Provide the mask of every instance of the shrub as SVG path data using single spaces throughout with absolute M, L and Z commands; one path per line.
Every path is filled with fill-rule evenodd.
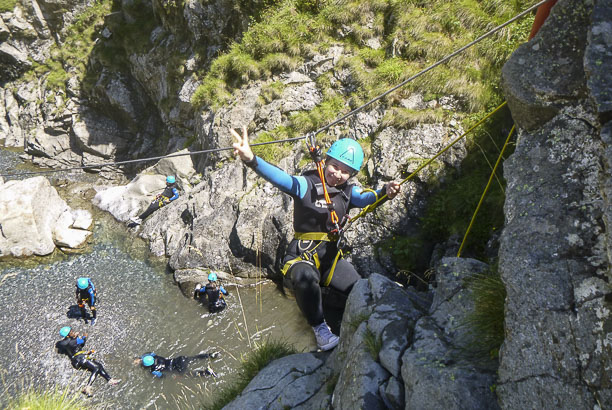
M 471 275 L 466 281 L 467 287 L 470 291 L 470 296 L 474 304 L 474 309 L 460 325 L 469 328 L 469 338 L 465 347 L 468 352 L 480 358 L 498 358 L 499 349 L 504 339 L 504 322 L 506 290 L 499 274 L 495 269 L 490 272 Z

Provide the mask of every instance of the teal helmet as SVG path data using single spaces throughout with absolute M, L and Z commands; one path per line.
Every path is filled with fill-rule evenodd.
M 89 279 L 84 277 L 82 277 L 77 280 L 77 284 L 78 288 L 84 290 L 88 288 L 89 284 Z
M 174 184 L 176 181 L 174 176 L 167 176 L 166 181 L 166 183 L 170 184 Z
M 61 337 L 67 337 L 70 332 L 72 327 L 66 326 L 60 329 L 59 333 Z
M 215 272 L 211 272 L 210 274 L 209 272 L 208 279 L 210 281 L 217 281 L 218 278 L 216 273 Z
M 146 367 L 152 366 L 153 365 L 155 360 L 152 354 L 147 354 L 143 356 L 142 357 L 142 364 Z
M 336 160 L 346 165 L 357 173 L 363 164 L 364 156 L 363 150 L 360 144 L 355 140 L 348 138 L 344 138 L 336 141 L 329 149 L 326 154 L 327 156 Z

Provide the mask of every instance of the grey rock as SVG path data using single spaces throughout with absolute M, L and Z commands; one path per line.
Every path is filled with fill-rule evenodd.
M 372 409 L 384 409 L 384 403 L 379 394 L 380 387 L 389 377 L 389 373 L 378 363 L 373 359 L 371 354 L 365 347 L 366 324 L 362 323 L 354 333 L 346 349 L 340 350 L 337 354 L 343 357 L 344 364 L 341 369 L 332 399 L 332 408 L 345 409 L 365 408 Z
M 126 150 L 128 146 L 127 142 L 122 136 L 121 128 L 114 120 L 100 115 L 92 111 L 88 111 L 74 117 L 72 127 L 78 146 L 84 151 L 92 155 L 107 159 L 113 157 L 118 152 Z
M 536 128 L 554 117 L 562 105 L 570 101 L 575 101 L 585 97 L 585 74 L 583 64 L 584 52 L 587 39 L 587 32 L 584 28 L 589 27 L 589 19 L 593 5 L 591 1 L 573 1 L 561 0 L 554 7 L 546 22 L 532 40 L 520 46 L 504 66 L 502 72 L 502 86 L 515 120 L 520 127 L 529 130 Z M 570 27 L 581 28 L 576 30 L 564 30 Z M 530 75 L 525 75 L 527 70 Z
M 26 52 L 11 45 L 6 42 L 2 42 L 0 45 L 0 65 L 1 69 L 0 73 L 3 79 L 13 79 L 18 77 L 23 72 L 28 69 L 31 65 Z
M 403 382 L 395 377 L 390 377 L 388 381 L 382 385 L 381 385 L 379 393 L 387 409 L 399 410 L 404 408 L 404 394 L 405 396 Z
M 500 351 L 498 397 L 503 408 L 536 407 L 540 405 L 572 409 L 607 408 L 612 402 L 610 364 L 612 360 L 609 349 L 602 347 L 609 343 L 610 311 L 606 306 L 610 293 L 609 255 L 610 185 L 608 144 L 610 133 L 607 111 L 608 74 L 597 63 L 608 58 L 606 22 L 609 6 L 605 1 L 559 1 L 539 34 L 542 45 L 555 43 L 551 69 L 546 71 L 546 82 L 551 88 L 548 100 L 535 92 L 520 101 L 537 100 L 554 107 L 547 117 L 529 116 L 520 131 L 515 152 L 505 163 L 504 170 L 508 180 L 505 209 L 506 225 L 500 240 L 499 267 L 507 291 L 505 328 L 506 338 Z M 526 115 L 522 111 L 525 106 L 511 106 L 514 118 Z M 556 60 L 562 60 L 567 70 L 556 65 Z
M 223 408 L 226 409 L 276 409 L 295 408 L 302 405 L 317 394 L 325 385 L 331 374 L 331 370 L 325 366 L 325 354 L 302 353 L 288 356 L 274 361 L 262 370 L 258 374 L 235 400 Z
M 590 94 L 594 99 L 598 113 L 609 115 L 612 110 L 612 74 L 611 70 L 607 69 L 612 63 L 612 3 L 604 1 L 595 1 L 591 17 L 592 21 L 588 34 L 588 42 L 585 51 L 585 57 L 584 61 L 587 78 L 587 86 Z

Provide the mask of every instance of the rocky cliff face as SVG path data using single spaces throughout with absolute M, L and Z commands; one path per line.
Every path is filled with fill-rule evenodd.
M 358 283 L 351 294 L 342 323 L 341 344 L 328 359 L 313 354 L 297 358 L 305 367 L 293 367 L 294 373 L 284 372 L 279 360 L 259 375 L 228 408 L 237 408 L 255 400 L 280 408 L 285 404 L 297 403 L 304 408 L 491 408 L 518 409 L 533 408 L 600 409 L 612 407 L 612 335 L 610 253 L 610 158 L 612 91 L 612 24 L 612 7 L 608 1 L 559 1 L 537 37 L 517 50 L 504 68 L 503 85 L 519 132 L 516 151 L 504 164 L 508 184 L 505 208 L 506 224 L 500 241 L 499 268 L 507 290 L 505 326 L 506 336 L 501 351 L 497 379 L 489 370 L 454 354 L 462 339 L 460 322 L 471 306 L 461 279 L 486 268 L 476 260 L 443 258 L 435 269 L 437 282 L 432 305 L 413 303 L 424 298 L 398 289 L 374 275 Z M 298 380 L 302 389 L 275 390 L 273 386 L 292 386 L 288 380 Z M 380 337 L 378 356 L 372 356 L 372 335 Z M 398 300 L 390 295 L 395 292 L 404 294 Z M 496 385 L 497 398 L 490 394 Z M 403 331 L 394 333 L 397 325 Z
M 610 294 L 610 234 L 612 79 L 612 11 L 608 0 L 560 0 L 537 37 L 517 50 L 504 69 L 503 86 L 519 132 L 516 151 L 504 166 L 507 180 L 506 225 L 502 236 L 499 267 L 507 288 L 506 331 L 497 380 L 492 369 L 453 356 L 462 339 L 455 325 L 469 306 L 461 278 L 486 268 L 478 261 L 445 259 L 436 265 L 436 295 L 405 290 L 374 272 L 394 271 L 389 256 L 375 251 L 377 243 L 397 232 L 409 234 L 426 204 L 427 185 L 418 180 L 405 185 L 403 195 L 362 220 L 349 235 L 355 251 L 351 257 L 365 277 L 351 295 L 342 327 L 342 343 L 332 355 L 307 354 L 277 362 L 265 369 L 230 407 L 247 408 L 254 403 L 269 403 L 270 407 L 399 408 L 604 408 L 612 406 Z M 328 75 L 335 91 L 342 92 L 354 86 L 339 61 L 350 51 L 338 45 L 312 56 L 295 70 L 249 83 L 235 93 L 233 102 L 219 109 L 196 112 L 189 101 L 198 83 L 193 73 L 247 27 L 246 13 L 234 12 L 233 2 L 187 0 L 180 11 L 164 1 L 121 0 L 117 10 L 109 10 L 97 30 L 99 40 L 88 64 L 86 82 L 68 80 L 66 90 L 48 89 L 48 76 L 23 81 L 17 78 L 35 63 L 43 63 L 52 52 L 52 44 L 61 44 L 74 14 L 57 11 L 77 8 L 76 2 L 38 0 L 0 15 L 0 51 L 3 87 L 0 96 L 0 138 L 7 146 L 24 146 L 36 162 L 50 166 L 80 164 L 176 151 L 190 139 L 198 149 L 230 146 L 229 127 L 248 125 L 253 137 L 290 123 L 291 114 L 310 110 L 324 98 L 316 80 Z M 135 214 L 168 171 L 181 175 L 182 197 L 151 216 L 138 232 L 157 254 L 166 254 L 179 282 L 186 286 L 202 279 L 202 266 L 246 275 L 259 263 L 271 274 L 278 271 L 282 250 L 291 236 L 291 201 L 225 153 L 194 158 L 197 177 L 188 160 L 152 170 L 127 186 L 99 192 L 98 203 L 122 221 Z M 331 129 L 332 136 L 348 135 L 361 139 L 375 135 L 367 168 L 368 179 L 375 189 L 432 155 L 462 130 L 446 122 L 399 129 L 383 123 L 384 107 L 361 112 L 351 124 Z M 278 165 L 291 174 L 302 171 L 304 154 L 298 144 L 283 151 Z M 436 176 L 459 165 L 466 147 L 458 146 L 442 158 Z M 282 83 L 282 91 L 272 99 L 263 97 L 271 83 Z M 417 111 L 425 106 L 410 101 L 403 102 Z M 121 27 L 142 28 L 126 35 Z M 491 391 L 497 385 L 497 400 Z
M 612 339 L 610 251 L 610 151 L 612 92 L 612 26 L 612 6 L 609 1 L 562 1 L 554 7 L 548 20 L 534 39 L 517 50 L 503 69 L 503 84 L 519 133 L 516 152 L 505 164 L 504 173 L 508 181 L 505 210 L 506 224 L 501 242 L 500 268 L 508 293 L 506 304 L 506 338 L 501 353 L 498 395 L 504 408 L 546 407 L 582 409 L 605 408 L 612 406 Z

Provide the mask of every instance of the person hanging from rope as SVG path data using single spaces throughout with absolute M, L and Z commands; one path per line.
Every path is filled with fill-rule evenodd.
M 209 312 L 214 313 L 220 312 L 226 308 L 227 304 L 224 297 L 229 294 L 222 285 L 218 283 L 218 278 L 216 272 L 210 272 L 208 276 L 208 283 L 203 287 L 199 282 L 195 288 L 195 297 L 203 302 L 207 301 Z
M 284 277 L 283 284 L 295 293 L 297 304 L 311 326 L 319 349 L 325 351 L 332 349 L 338 344 L 339 339 L 331 330 L 325 320 L 322 303 L 322 287 L 329 287 L 344 296 L 348 295 L 354 284 L 361 277 L 352 265 L 344 259 L 338 245 L 339 235 L 343 221 L 351 208 L 362 208 L 373 203 L 385 193 L 390 200 L 400 192 L 400 183 L 390 182 L 382 190 L 366 192 L 353 184 L 348 184 L 348 179 L 359 171 L 363 163 L 364 153 L 358 141 L 347 138 L 337 140 L 327 151 L 325 164 L 321 158 L 317 159 L 317 170 L 308 171 L 300 176 L 292 176 L 254 155 L 250 147 L 246 127 L 241 137 L 233 128 L 229 130 L 237 141 L 233 145 L 235 154 L 259 175 L 292 197 L 294 201 L 294 238 L 288 246 L 282 271 Z
M 89 379 L 86 386 L 82 392 L 88 396 L 93 396 L 92 385 L 99 374 L 111 385 L 120 384 L 120 379 L 111 378 L 100 362 L 93 360 L 91 356 L 94 352 L 93 350 L 84 350 L 84 346 L 87 339 L 87 334 L 80 335 L 68 326 L 61 328 L 59 334 L 63 339 L 56 343 L 56 348 L 58 353 L 67 355 L 71 360 L 72 366 L 76 369 L 85 369 L 91 372 Z
M 196 356 L 179 356 L 175 358 L 169 359 L 151 352 L 144 354 L 138 359 L 133 362 L 136 364 L 142 364 L 142 366 L 149 369 L 152 375 L 159 378 L 163 377 L 165 371 L 171 371 L 180 374 L 185 374 L 191 362 L 206 359 L 214 359 L 220 356 L 218 352 L 197 354 Z M 205 368 L 196 369 L 190 372 L 192 374 L 196 376 L 210 376 L 217 377 L 217 375 L 208 363 Z
M 86 323 L 88 318 L 87 312 L 85 306 L 86 303 L 92 312 L 91 326 L 95 325 L 97 314 L 96 304 L 97 300 L 96 295 L 96 290 L 94 285 L 90 278 L 81 277 L 77 279 L 75 295 L 79 309 L 80 307 L 81 315 Z
M 179 198 L 179 192 L 177 188 L 175 176 L 167 176 L 166 181 L 166 186 L 164 190 L 161 194 L 158 194 L 148 207 L 141 215 L 131 218 L 129 222 L 130 227 L 139 225 L 149 216 L 154 212 L 169 204 Z

